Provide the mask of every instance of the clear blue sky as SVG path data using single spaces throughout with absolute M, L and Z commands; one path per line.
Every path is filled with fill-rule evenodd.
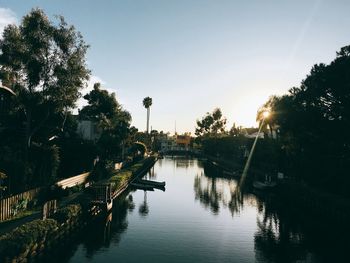
M 14 17 L 18 20 L 33 7 L 41 7 L 53 20 L 53 15 L 58 14 L 63 15 L 69 24 L 73 24 L 82 34 L 87 43 L 91 45 L 88 54 L 88 62 L 94 79 L 102 79 L 106 88 L 115 90 L 118 98 L 125 108 L 131 112 L 133 119 L 133 124 L 141 130 L 145 130 L 146 120 L 146 111 L 142 105 L 142 99 L 147 96 L 153 97 L 153 105 L 151 109 L 151 124 L 154 129 L 174 132 L 175 119 L 178 132 L 193 131 L 196 119 L 217 107 L 221 108 L 228 121 L 228 126 L 235 122 L 240 125 L 249 126 L 255 125 L 255 114 L 259 106 L 265 102 L 270 95 L 284 93 L 293 86 L 297 86 L 310 70 L 313 64 L 321 62 L 328 63 L 335 57 L 335 52 L 343 46 L 350 44 L 350 1 L 322 1 L 316 0 L 292 1 L 270 0 L 258 1 L 152 0 L 124 1 L 52 1 L 14 1 L 0 1 L 0 28 Z

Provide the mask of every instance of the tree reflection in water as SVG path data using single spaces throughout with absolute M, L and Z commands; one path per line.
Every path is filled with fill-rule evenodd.
M 259 194 L 257 198 L 259 210 L 259 214 L 257 218 L 257 231 L 254 238 L 255 242 L 256 260 L 259 262 L 323 262 L 348 262 L 348 257 L 349 241 L 348 243 L 349 230 L 348 226 L 343 226 L 336 223 L 332 217 L 326 218 L 310 214 L 310 211 L 303 210 L 296 207 L 288 207 L 275 196 L 266 194 Z
M 249 186 L 240 185 L 237 181 L 224 175 L 219 169 L 204 165 L 204 172 L 196 176 L 194 180 L 194 185 L 195 199 L 199 201 L 205 208 L 210 210 L 214 215 L 218 215 L 223 208 L 228 208 L 233 217 L 238 214 L 244 211 L 245 206 L 255 207 L 258 212 L 256 220 L 256 225 L 257 229 L 254 235 L 254 243 L 256 262 L 274 262 L 278 263 L 301 262 L 348 262 L 347 253 L 349 246 L 347 239 L 349 235 L 349 227 L 341 227 L 337 229 L 336 224 L 331 217 L 327 218 L 321 218 L 316 215 L 311 215 L 309 211 L 303 211 L 297 207 L 290 208 L 282 201 L 278 195 L 262 192 L 253 194 Z
M 244 202 L 249 202 L 249 203 L 253 201 L 250 195 L 243 195 L 242 189 L 238 189 L 237 184 L 238 186 L 237 180 L 224 175 L 221 170 L 206 163 L 204 166 L 204 172 L 196 176 L 194 182 L 195 199 L 200 201 L 200 202 L 205 208 L 209 208 L 214 215 L 218 215 L 220 211 L 221 206 L 230 210 L 232 215 L 239 214 L 244 205 Z
M 128 226 L 127 217 L 128 211 L 133 211 L 135 207 L 133 200 L 132 194 L 125 194 L 114 200 L 112 215 L 106 218 L 105 217 L 103 222 L 96 222 L 93 227 L 88 228 L 92 231 L 86 234 L 83 240 L 83 246 L 85 247 L 86 253 L 89 258 L 93 256 L 95 253 L 103 247 L 107 248 L 112 244 L 110 243 L 117 244 L 120 242 L 121 236 L 124 233 Z M 109 232 L 106 228 L 110 228 Z
M 139 213 L 142 217 L 146 217 L 149 213 L 149 207 L 147 201 L 147 191 L 144 191 L 144 198 L 143 202 L 139 207 Z
M 279 213 L 275 206 L 274 201 L 275 196 L 267 195 L 259 195 L 258 202 L 259 214 L 257 217 L 257 231 L 254 236 L 256 256 L 257 261 L 270 262 L 286 262 L 284 263 L 311 260 L 312 255 L 306 248 L 306 242 L 304 236 L 297 225 L 292 226 L 288 223 L 288 219 L 284 215 Z

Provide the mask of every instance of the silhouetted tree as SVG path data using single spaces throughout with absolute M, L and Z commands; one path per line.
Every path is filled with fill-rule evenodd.
M 84 85 L 89 76 L 89 71 L 86 67 L 85 55 L 88 47 L 85 43 L 80 33 L 72 26 L 68 26 L 63 17 L 59 17 L 59 21 L 57 25 L 51 22 L 41 9 L 33 9 L 29 14 L 25 16 L 19 26 L 9 25 L 4 29 L 3 36 L 0 42 L 0 77 L 4 86 L 10 87 L 17 95 L 18 108 L 23 114 L 25 118 L 25 140 L 27 149 L 31 146 L 32 138 L 43 128 L 48 130 L 48 123 L 55 129 L 61 126 L 69 109 L 73 108 L 80 94 L 79 91 Z M 52 123 L 52 119 L 59 120 L 59 123 Z M 58 114 L 61 118 L 53 117 Z M 45 132 L 49 136 L 50 132 Z
M 220 133 L 222 134 L 225 133 L 226 118 L 223 117 L 220 108 L 215 108 L 212 113 L 208 113 L 201 119 L 203 120 L 197 120 L 197 126 L 195 132 L 196 136 L 206 136 L 213 135 L 215 136 Z
M 79 112 L 79 116 L 81 119 L 90 120 L 96 123 L 101 133 L 100 137 L 97 142 L 101 159 L 114 159 L 120 156 L 122 148 L 128 139 L 130 133 L 129 126 L 130 128 L 131 117 L 130 113 L 122 108 L 115 97 L 115 93 L 110 93 L 106 90 L 101 89 L 100 83 L 95 83 L 92 91 L 83 97 L 88 101 L 88 105 L 84 106 Z
M 58 23 L 51 22 L 41 9 L 34 9 L 24 17 L 19 25 L 9 25 L 5 27 L 0 43 L 0 79 L 5 87 L 10 88 L 16 95 L 7 100 L 10 106 L 3 119 L 6 123 L 1 130 L 0 138 L 7 138 L 0 141 L 0 162 L 2 167 L 6 167 L 13 189 L 23 187 L 36 181 L 44 181 L 45 176 L 50 179 L 55 173 L 59 159 L 58 153 L 59 149 L 50 141 L 62 134 L 70 110 L 75 107 L 75 103 L 80 95 L 80 89 L 84 87 L 90 72 L 86 66 L 85 56 L 88 47 L 85 43 L 81 35 L 73 26 L 67 25 L 63 17 L 59 17 Z
M 269 125 L 278 127 L 283 148 L 289 160 L 289 165 L 293 166 L 295 173 L 310 183 L 346 193 L 350 183 L 350 179 L 347 175 L 350 161 L 350 138 L 348 134 L 350 126 L 350 46 L 345 46 L 338 52 L 336 57 L 329 65 L 321 64 L 314 65 L 309 74 L 302 82 L 300 86 L 292 88 L 287 95 L 279 97 L 271 97 L 264 106 L 271 108 L 272 113 L 269 119 Z

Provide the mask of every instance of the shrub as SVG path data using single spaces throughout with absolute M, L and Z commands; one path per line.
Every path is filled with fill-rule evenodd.
M 54 218 L 55 219 L 61 224 L 73 219 L 78 219 L 82 212 L 82 209 L 80 205 L 78 204 L 73 204 L 60 209 L 55 213 Z
M 14 257 L 19 255 L 30 249 L 33 244 L 43 242 L 47 236 L 53 233 L 57 230 L 58 226 L 56 221 L 52 219 L 48 219 L 46 220 L 36 220 L 25 224 L 4 235 L 0 237 L 0 252 L 1 258 L 5 257 Z
M 17 202 L 17 203 L 12 205 L 12 211 L 13 215 L 18 215 L 16 214 L 27 209 L 28 201 L 28 199 L 22 199 Z

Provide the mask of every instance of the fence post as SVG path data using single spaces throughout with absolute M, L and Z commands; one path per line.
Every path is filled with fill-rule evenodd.
M 57 200 L 51 200 L 45 203 L 44 203 L 42 211 L 42 218 L 43 220 L 48 218 L 52 216 L 52 215 L 56 213 L 57 209 Z

